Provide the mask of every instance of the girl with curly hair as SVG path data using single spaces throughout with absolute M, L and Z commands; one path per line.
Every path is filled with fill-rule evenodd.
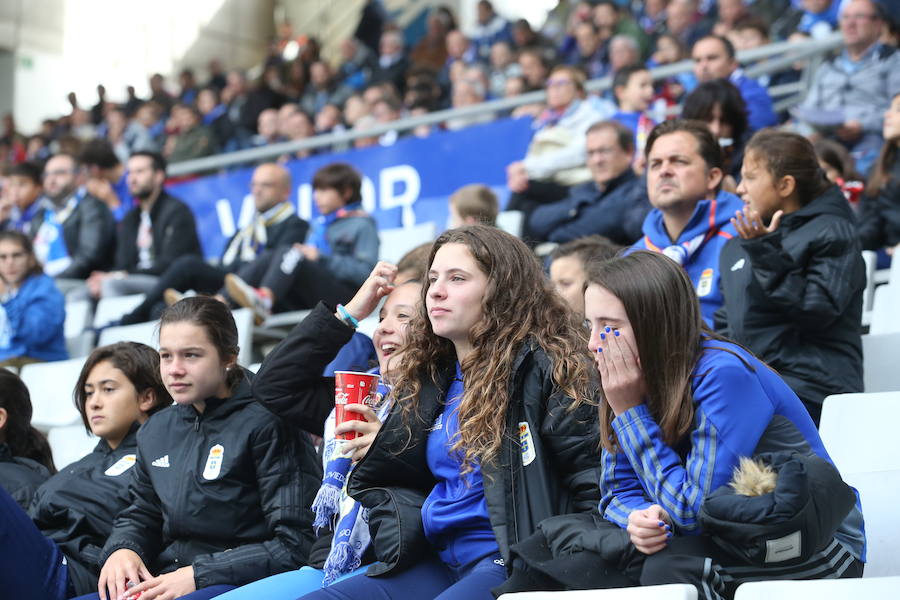
M 372 544 L 378 560 L 366 574 L 348 578 L 303 598 L 402 598 L 414 589 L 418 598 L 492 598 L 490 590 L 506 581 L 510 546 L 530 536 L 546 518 L 594 509 L 599 498 L 597 486 L 598 441 L 595 411 L 590 405 L 590 364 L 581 349 L 586 342 L 585 331 L 543 275 L 538 261 L 523 242 L 495 228 L 477 225 L 447 231 L 437 239 L 431 251 L 420 305 L 410 323 L 406 347 L 394 379 L 394 407 L 366 454 L 349 476 L 348 492 L 369 509 Z

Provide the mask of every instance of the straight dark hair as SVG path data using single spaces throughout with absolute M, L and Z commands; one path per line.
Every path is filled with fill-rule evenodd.
M 239 354 L 238 335 L 236 324 L 229 308 L 222 302 L 207 296 L 196 296 L 183 299 L 164 310 L 160 318 L 159 327 L 160 332 L 165 325 L 182 322 L 187 322 L 203 328 L 206 332 L 209 339 L 218 352 L 220 360 L 224 361 Z M 242 369 L 236 366 L 227 372 L 227 382 L 229 389 L 233 389 L 244 377 Z
M 706 124 L 701 121 L 686 119 L 674 119 L 664 121 L 653 128 L 648 137 L 645 148 L 645 156 L 648 157 L 656 140 L 663 136 L 679 132 L 689 133 L 697 142 L 699 153 L 709 169 L 714 168 L 723 169 L 724 161 L 723 153 L 717 141 Z
M 152 414 L 172 404 L 173 401 L 161 378 L 158 352 L 147 345 L 135 342 L 120 342 L 97 348 L 90 355 L 83 366 L 73 392 L 73 398 L 76 408 L 81 415 L 86 431 L 91 432 L 86 410 L 86 399 L 85 384 L 93 368 L 101 362 L 108 362 L 125 375 L 135 388 L 139 395 L 149 389 L 154 392 L 155 403 L 148 413 Z
M 37 260 L 31 240 L 24 234 L 15 230 L 9 230 L 5 231 L 0 231 L 0 242 L 9 241 L 16 243 L 21 247 L 27 256 L 29 261 L 29 265 L 22 282 L 35 275 L 40 275 L 44 273 L 43 268 Z
M 35 461 L 46 467 L 51 474 L 55 474 L 57 470 L 54 463 L 49 443 L 44 435 L 31 425 L 33 409 L 28 388 L 17 375 L 9 370 L 0 368 L 0 407 L 7 411 L 6 427 L 1 431 L 13 456 L 27 458 Z
M 333 189 L 342 195 L 349 191 L 350 197 L 346 204 L 352 204 L 361 202 L 361 177 L 358 171 L 353 167 L 346 163 L 332 163 L 321 168 L 314 174 L 312 184 L 313 189 Z
M 803 206 L 825 192 L 832 184 L 819 164 L 818 158 L 811 142 L 806 138 L 798 134 L 767 128 L 756 132 L 748 143 L 745 150 L 745 160 L 752 154 L 755 159 L 762 162 L 776 180 L 788 175 L 794 178 L 799 199 Z
M 897 158 L 898 150 L 898 145 L 900 145 L 900 138 L 892 138 L 884 141 L 878 157 L 875 163 L 865 189 L 865 194 L 875 197 L 879 194 L 883 187 L 889 183 L 891 179 L 891 169 Z M 900 93 L 893 95 L 892 100 L 900 95 Z
M 685 99 L 682 110 L 681 118 L 708 122 L 712 120 L 716 105 L 720 108 L 723 121 L 731 125 L 732 131 L 732 137 L 736 143 L 742 139 L 748 128 L 747 107 L 738 89 L 730 82 L 725 79 L 716 79 L 699 84 Z
M 134 151 L 129 157 L 129 159 L 139 156 L 144 156 L 150 158 L 152 163 L 152 168 L 156 171 L 162 172 L 165 175 L 167 168 L 167 161 L 160 153 L 149 151 Z

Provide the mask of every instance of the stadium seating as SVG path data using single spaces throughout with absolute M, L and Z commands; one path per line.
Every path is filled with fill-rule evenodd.
M 867 542 L 867 558 L 864 577 L 900 576 L 900 521 L 897 517 L 897 495 L 900 490 L 900 469 L 850 473 L 843 473 L 844 480 L 858 491 L 864 519 Z M 894 598 L 900 598 L 900 586 L 897 586 Z
M 498 214 L 496 221 L 497 227 L 517 237 L 520 237 L 522 233 L 524 222 L 524 214 L 520 211 L 511 210 L 509 211 L 503 211 Z
M 47 435 L 51 448 L 55 465 L 60 469 L 90 453 L 98 442 L 98 438 L 87 433 L 83 425 L 79 422 L 78 424 L 50 428 Z
M 32 425 L 45 431 L 53 427 L 63 426 L 79 423 L 81 418 L 73 403 L 72 394 L 84 362 L 80 357 L 63 361 L 27 364 L 21 370 L 20 377 L 29 390 L 33 407 Z
M 380 245 L 380 251 L 379 256 L 380 260 L 396 263 L 405 253 L 422 244 L 434 240 L 437 235 L 437 228 L 434 222 L 425 222 L 408 227 L 389 229 L 383 229 L 379 231 Z
M 737 588 L 734 600 L 795 600 L 804 599 L 827 600 L 846 600 L 852 598 L 871 600 L 891 600 L 900 597 L 900 577 L 882 577 L 876 578 L 800 581 L 764 581 L 744 583 Z
M 94 316 L 93 327 L 98 328 L 104 327 L 117 320 L 137 307 L 145 298 L 144 294 L 131 295 L 114 297 L 102 298 L 98 301 Z
M 883 393 L 844 394 L 828 396 L 824 402 L 819 432 L 826 449 L 842 474 L 900 469 L 900 452 L 895 451 L 889 442 L 896 434 L 896 423 L 900 422 L 900 392 L 881 392 Z
M 525 592 L 501 595 L 498 600 L 696 600 L 698 596 L 696 588 L 692 585 L 684 584 L 672 584 L 666 585 L 599 590 L 566 591 L 562 592 Z
M 864 367 L 864 389 L 866 393 L 895 391 L 900 391 L 900 371 L 897 367 L 897 359 L 900 354 L 900 332 L 893 333 L 871 334 L 862 336 Z
M 111 327 L 104 329 L 101 333 L 98 342 L 98 346 L 103 346 L 124 341 L 140 342 L 156 349 L 158 348 L 158 334 L 157 330 L 158 324 L 156 321 L 149 322 L 130 325 Z
M 877 287 L 874 292 L 872 315 L 869 333 L 876 334 L 883 334 L 900 332 L 900 313 L 897 309 L 900 304 L 900 276 L 898 276 L 897 282 Z M 895 262 L 900 263 L 900 259 Z

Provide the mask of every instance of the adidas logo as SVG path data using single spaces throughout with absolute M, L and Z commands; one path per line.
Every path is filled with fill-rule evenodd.
M 170 466 L 169 457 L 170 456 L 166 455 L 151 462 L 152 466 L 163 468 L 169 468 Z
M 733 272 L 739 270 L 744 267 L 745 263 L 745 259 L 741 258 L 732 266 L 730 270 Z

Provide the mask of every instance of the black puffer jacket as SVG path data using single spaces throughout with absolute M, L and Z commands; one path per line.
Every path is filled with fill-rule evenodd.
M 863 195 L 860 203 L 859 222 L 859 235 L 863 250 L 878 250 L 885 247 L 892 247 L 900 243 L 900 155 L 889 170 L 889 180 L 875 196 Z
M 23 509 L 27 510 L 33 495 L 38 487 L 51 476 L 44 466 L 33 460 L 26 458 L 13 456 L 8 446 L 4 443 L 0 443 L 0 484 Z
M 103 549 L 101 561 L 120 548 L 136 551 L 154 575 L 192 564 L 197 588 L 218 584 L 240 585 L 304 565 L 313 539 L 311 503 L 321 481 L 321 470 L 308 437 L 290 432 L 281 421 L 256 403 L 250 394 L 250 382 L 246 377 L 226 400 L 210 398 L 202 415 L 191 406 L 175 405 L 155 414 L 138 433 L 137 462 L 129 489 L 129 506 L 116 518 L 112 534 Z
M 775 232 L 750 240 L 734 238 L 725 245 L 720 256 L 721 283 L 726 303 L 716 315 L 717 329 L 744 346 L 777 370 L 814 414 L 827 395 L 863 391 L 860 326 L 865 273 L 853 215 L 847 202 L 838 188 L 831 186 L 825 193 L 799 210 L 784 217 Z
M 543 350 L 533 344 L 525 344 L 516 357 L 509 386 L 510 400 L 502 449 L 497 459 L 481 465 L 489 517 L 502 556 L 508 560 L 510 545 L 532 534 L 540 522 L 552 516 L 594 510 L 599 502 L 599 438 L 595 409 L 585 405 L 572 412 L 566 411 L 571 399 L 553 386 L 551 362 Z M 454 365 L 446 365 L 437 385 L 426 377 L 420 394 L 418 420 L 412 424 L 409 445 L 401 410 L 391 413 L 365 456 L 351 473 L 348 484 L 349 494 L 370 509 L 369 523 L 373 547 L 379 562 L 369 568 L 369 575 L 378 575 L 409 567 L 429 552 L 429 544 L 424 535 L 421 514 L 422 504 L 436 483 L 426 462 L 428 427 L 444 409 L 443 401 L 455 370 Z
M 115 516 L 128 505 L 127 490 L 136 457 L 138 427 L 137 423 L 114 451 L 105 440 L 100 440 L 91 453 L 61 470 L 42 485 L 35 494 L 29 509 L 29 515 L 45 537 L 54 541 L 67 558 L 69 577 L 77 594 L 96 592 L 101 550 L 111 532 Z
M 852 488 L 843 482 L 837 469 L 823 458 L 787 451 L 762 454 L 754 458 L 772 467 L 777 474 L 776 486 L 773 492 L 755 496 L 738 495 L 728 484 L 712 492 L 702 503 L 699 518 L 704 532 L 718 545 L 737 559 L 762 566 L 798 564 L 806 561 L 832 541 L 834 534 L 855 505 L 856 496 Z
M 197 235 L 195 219 L 192 211 L 186 204 L 162 190 L 150 210 L 152 241 L 152 265 L 145 269 L 138 268 L 139 253 L 137 241 L 141 218 L 141 208 L 137 205 L 127 213 L 119 225 L 114 269 L 138 274 L 161 275 L 177 257 L 186 254 L 202 255 L 199 239 Z

